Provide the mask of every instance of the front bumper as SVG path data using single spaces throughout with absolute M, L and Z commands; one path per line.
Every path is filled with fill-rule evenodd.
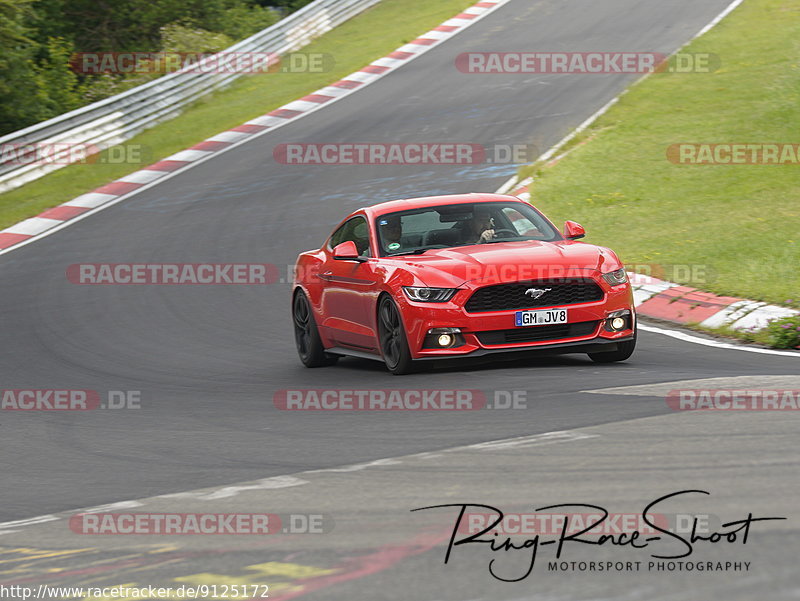
M 475 289 L 461 289 L 448 303 L 421 303 L 410 301 L 404 296 L 396 299 L 401 309 L 412 357 L 418 359 L 451 358 L 523 351 L 538 351 L 550 353 L 581 353 L 614 350 L 615 343 L 632 340 L 635 330 L 635 314 L 631 287 L 628 283 L 616 286 L 603 285 L 604 297 L 600 300 L 586 303 L 535 308 L 539 309 L 566 309 L 568 313 L 568 327 L 539 326 L 515 327 L 515 310 L 469 313 L 463 307 Z M 430 348 L 430 337 L 426 345 L 426 336 L 430 329 L 458 328 L 461 333 L 457 345 L 449 348 Z M 609 315 L 623 310 L 630 311 L 629 327 L 619 331 L 608 331 L 606 324 Z

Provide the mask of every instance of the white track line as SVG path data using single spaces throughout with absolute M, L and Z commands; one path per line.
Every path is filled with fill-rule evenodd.
M 609 110 L 625 94 L 633 87 L 651 75 L 648 72 L 634 82 L 619 94 L 590 116 L 576 128 L 535 160 L 532 165 L 549 159 L 562 147 L 571 140 L 578 134 L 586 129 L 595 121 Z M 673 56 L 696 39 L 709 31 L 740 5 L 745 0 L 735 0 L 730 4 L 709 23 L 690 39 L 671 54 Z M 503 184 L 497 193 L 505 193 L 517 185 L 518 176 L 514 176 Z
M 800 353 L 793 351 L 783 351 L 746 346 L 720 342 L 698 337 L 681 331 L 673 330 L 646 325 L 639 323 L 637 328 L 646 331 L 664 335 L 684 341 L 722 349 L 743 351 L 757 353 L 800 358 Z
M 208 501 L 223 499 L 235 496 L 242 492 L 257 490 L 271 490 L 311 484 L 306 478 L 313 474 L 358 472 L 371 468 L 378 468 L 399 465 L 406 461 L 418 459 L 426 459 L 456 452 L 484 452 L 503 451 L 559 443 L 579 441 L 597 437 L 599 435 L 583 433 L 577 430 L 551 432 L 460 446 L 433 452 L 423 452 L 391 458 L 378 459 L 368 462 L 301 472 L 296 474 L 275 476 L 257 481 L 230 485 L 212 490 L 200 490 L 166 494 L 144 499 L 129 500 L 87 509 L 79 509 L 40 516 L 22 520 L 0 523 L 0 535 L 13 533 L 24 527 L 65 519 L 79 513 L 95 513 L 118 509 L 145 507 L 148 500 L 185 499 Z

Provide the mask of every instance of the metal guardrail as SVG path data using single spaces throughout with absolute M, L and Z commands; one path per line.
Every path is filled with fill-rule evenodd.
M 1 137 L 0 148 L 12 147 L 21 149 L 28 146 L 83 145 L 101 150 L 128 140 L 145 129 L 178 115 L 183 107 L 209 93 L 229 84 L 245 73 L 201 73 L 196 67 L 168 74 L 119 94 Z M 300 49 L 312 40 L 380 1 L 376 0 L 317 0 L 275 24 L 213 56 L 199 62 L 198 67 L 215 60 L 219 55 L 235 52 L 260 52 L 280 55 Z M 51 162 L 31 161 L 26 164 L 17 157 L 0 163 L 0 193 L 15 188 L 65 166 L 66 162 Z

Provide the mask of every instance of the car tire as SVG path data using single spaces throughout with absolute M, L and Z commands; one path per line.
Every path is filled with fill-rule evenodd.
M 307 367 L 312 368 L 332 365 L 337 362 L 338 357 L 326 354 L 313 315 L 310 304 L 305 294 L 300 290 L 295 294 L 292 305 L 292 315 L 297 349 L 301 362 Z
M 388 296 L 383 296 L 379 302 L 378 309 L 378 328 L 380 349 L 388 370 L 395 375 L 404 375 L 412 372 L 414 367 L 399 310 L 393 300 Z
M 593 353 L 587 353 L 591 360 L 597 363 L 608 363 L 624 361 L 628 359 L 634 352 L 636 344 L 636 334 L 635 332 L 632 340 L 618 343 L 616 351 Z

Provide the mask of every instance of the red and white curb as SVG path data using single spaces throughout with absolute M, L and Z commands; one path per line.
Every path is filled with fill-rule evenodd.
M 683 324 L 696 323 L 705 327 L 714 328 L 727 325 L 737 330 L 759 330 L 765 328 L 770 321 L 785 317 L 800 315 L 800 311 L 761 302 L 726 296 L 721 296 L 633 272 L 628 272 L 634 292 L 634 302 L 640 315 Z M 509 194 L 530 202 L 531 195 L 529 188 L 534 179 L 528 178 L 510 186 Z M 501 190 L 509 189 L 508 183 Z
M 721 296 L 635 273 L 629 273 L 634 292 L 637 313 L 650 317 L 684 324 L 689 323 L 697 323 L 702 326 L 712 328 L 727 326 L 737 330 L 759 330 L 764 328 L 773 320 L 785 317 L 800 315 L 800 311 L 760 302 L 725 296 Z
M 130 196 L 141 190 L 257 136 L 280 127 L 333 103 L 383 77 L 464 30 L 510 0 L 483 0 L 410 42 L 342 79 L 301 98 L 234 128 L 211 137 L 202 142 L 107 184 L 33 217 L 0 231 L 0 255 L 60 229 L 68 224 Z

